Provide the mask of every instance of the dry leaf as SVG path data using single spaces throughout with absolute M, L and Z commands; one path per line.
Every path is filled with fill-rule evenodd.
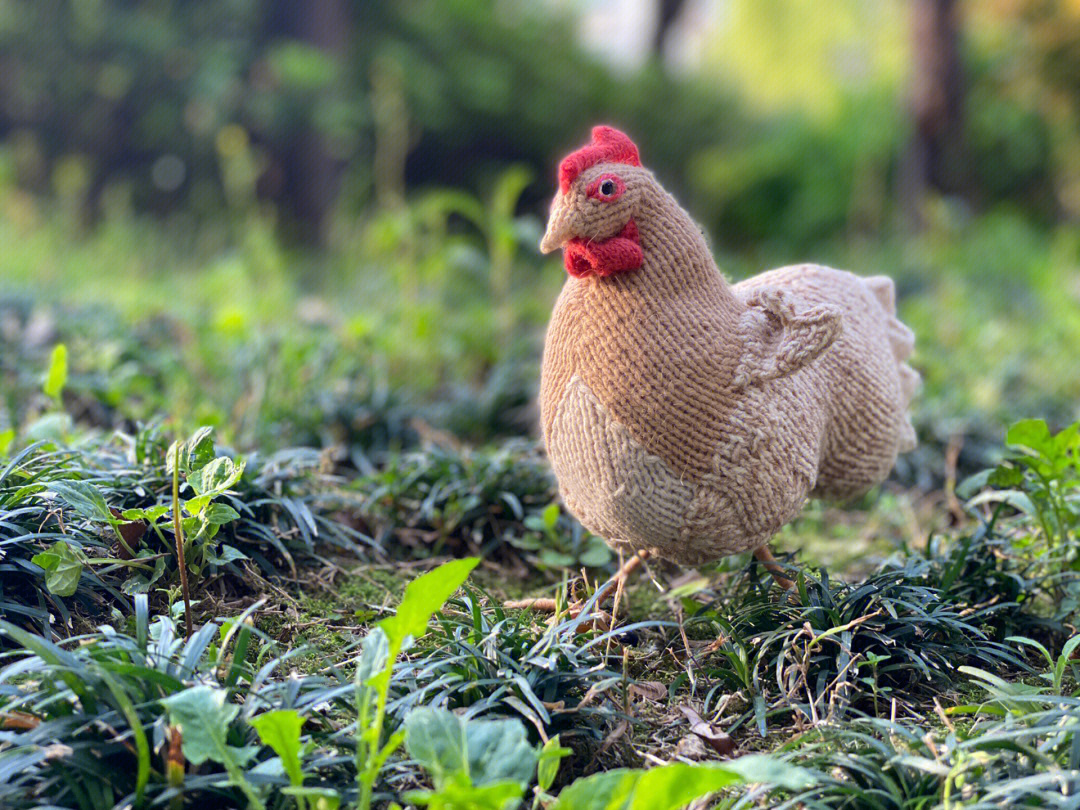
M 699 714 L 689 706 L 682 705 L 678 707 L 690 723 L 690 731 L 700 738 L 722 756 L 727 756 L 735 752 L 737 747 L 734 741 L 729 735 L 703 720 Z
M 644 681 L 631 684 L 628 690 L 631 696 L 638 696 L 653 702 L 658 702 L 664 699 L 668 696 L 668 688 L 663 683 L 652 681 Z
M 116 528 L 123 542 L 117 542 L 117 555 L 122 559 L 129 560 L 133 558 L 140 541 L 149 525 L 143 520 L 119 523 Z M 115 519 L 122 519 L 122 512 L 114 507 L 110 507 L 110 511 Z
M 28 713 L 17 711 L 0 712 L 0 728 L 23 730 L 31 730 L 37 727 L 40 723 L 40 719 L 37 717 Z
M 682 737 L 677 744 L 676 749 L 676 756 L 694 760 L 700 760 L 708 758 L 709 752 L 701 738 L 695 734 L 689 734 Z

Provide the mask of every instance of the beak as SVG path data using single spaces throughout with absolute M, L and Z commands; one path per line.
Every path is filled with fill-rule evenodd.
M 575 235 L 573 219 L 570 209 L 562 204 L 561 199 L 557 198 L 553 203 L 547 229 L 540 243 L 540 251 L 546 255 L 560 248 Z

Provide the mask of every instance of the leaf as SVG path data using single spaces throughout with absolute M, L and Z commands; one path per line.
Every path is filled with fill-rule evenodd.
M 169 511 L 171 507 L 169 504 L 159 504 L 152 507 L 128 509 L 121 512 L 121 517 L 129 521 L 144 520 L 153 523 Z
M 23 429 L 23 438 L 29 442 L 43 441 L 58 442 L 63 441 L 73 428 L 73 422 L 71 416 L 66 413 L 48 413 L 37 419 Z
M 366 683 L 386 669 L 389 656 L 389 645 L 387 637 L 382 627 L 375 626 L 362 641 L 362 653 L 358 665 L 356 676 L 358 683 Z
M 295 710 L 281 709 L 266 712 L 250 719 L 250 723 L 255 729 L 261 741 L 273 749 L 279 757 L 292 785 L 301 786 L 304 778 L 300 758 L 300 730 L 305 720 Z
M 628 692 L 632 696 L 636 695 L 653 702 L 657 702 L 663 700 L 668 697 L 669 691 L 668 687 L 664 684 L 656 681 L 641 681 L 630 684 Z
M 222 544 L 219 550 L 216 553 L 213 549 L 207 548 L 205 558 L 208 564 L 223 565 L 237 560 L 250 559 L 247 555 L 229 544 Z
M 214 460 L 216 454 L 213 439 L 213 428 L 209 426 L 201 426 L 186 443 L 186 452 L 185 456 L 188 470 L 197 470 Z
M 213 495 L 223 493 L 240 480 L 245 466 L 243 462 L 237 465 L 229 457 L 217 457 L 198 469 L 194 469 L 188 474 L 187 481 L 198 495 Z
M 585 552 L 580 555 L 579 560 L 582 565 L 589 567 L 600 567 L 607 564 L 612 559 L 612 553 L 608 547 L 603 542 L 594 537 L 589 543 Z
M 699 714 L 689 706 L 682 705 L 678 707 L 690 723 L 690 731 L 700 738 L 722 756 L 727 756 L 733 753 L 737 747 L 733 739 L 726 733 L 703 720 Z
M 114 525 L 119 541 L 117 554 L 122 559 L 132 559 L 141 539 L 148 527 L 147 522 L 142 520 L 128 521 L 122 521 L 123 513 L 114 507 L 110 507 L 110 514 L 118 521 Z
M 222 525 L 229 523 L 240 518 L 239 513 L 232 507 L 223 503 L 211 503 L 204 511 L 202 516 L 205 521 L 211 524 Z
M 517 806 L 524 793 L 524 787 L 515 781 L 507 780 L 486 785 L 476 786 L 452 782 L 435 791 L 408 791 L 403 794 L 405 801 L 418 806 L 430 807 L 434 810 L 457 810 L 461 809 L 474 810 L 508 810 Z
M 562 759 L 571 753 L 571 749 L 560 746 L 559 735 L 555 735 L 546 742 L 540 752 L 537 765 L 537 779 L 538 785 L 543 792 L 549 790 L 557 775 Z
M 113 676 L 108 670 L 102 670 L 100 674 L 115 700 L 121 713 L 127 721 L 136 745 L 137 761 L 136 792 L 137 802 L 141 803 L 145 788 L 149 778 L 151 768 L 150 763 L 150 747 L 143 726 L 131 697 L 124 689 L 120 681 Z
M 517 781 L 524 790 L 536 772 L 538 752 L 530 743 L 523 723 L 515 718 L 494 720 L 472 720 L 464 724 L 469 771 L 474 785 L 485 785 L 505 780 Z
M 955 488 L 955 493 L 958 498 L 965 500 L 971 497 L 988 484 L 988 479 L 995 470 L 989 469 L 984 469 L 965 478 L 958 483 Z
M 341 802 L 341 798 L 337 791 L 328 788 L 291 786 L 280 790 L 283 795 L 306 799 L 308 806 L 312 810 L 337 810 Z
M 749 783 L 769 783 L 793 789 L 806 788 L 814 782 L 810 772 L 766 755 L 750 755 L 719 765 L 711 764 L 691 765 L 675 763 L 645 771 L 624 769 L 614 770 L 579 779 L 562 791 L 551 810 L 676 810 L 696 799 L 731 785 Z
M 560 506 L 556 503 L 551 503 L 542 511 L 542 519 L 544 527 L 550 530 L 555 528 L 560 514 Z
M 991 486 L 1000 489 L 1010 489 L 1018 486 L 1022 484 L 1024 480 L 1024 476 L 1022 471 L 1016 467 L 1001 465 L 994 469 L 985 480 Z
M 1012 446 L 1027 448 L 1046 456 L 1048 450 L 1052 450 L 1053 445 L 1049 429 L 1045 421 L 1040 419 L 1026 419 L 1018 422 L 1009 427 L 1006 436 L 1006 443 Z
M 58 400 L 66 383 L 68 374 L 67 353 L 66 344 L 58 343 L 54 348 L 50 358 L 50 362 L 43 387 L 44 393 L 54 400 Z
M 10 428 L 0 431 L 0 455 L 6 456 L 15 437 L 15 430 Z
M 537 751 L 529 744 L 523 723 L 515 719 L 465 721 L 448 709 L 420 707 L 409 712 L 404 721 L 408 753 L 429 771 L 437 789 L 456 779 L 464 779 L 466 783 L 479 786 L 510 779 L 526 786 L 536 771 Z
M 239 713 L 239 706 L 225 703 L 227 691 L 199 684 L 160 701 L 168 711 L 170 724 L 180 728 L 182 736 L 182 751 L 187 760 L 196 765 L 200 764 L 209 759 L 219 763 L 245 765 L 257 752 L 257 747 L 238 748 L 227 743 L 228 729 Z
M 49 549 L 34 556 L 30 561 L 46 571 L 46 586 L 50 593 L 63 597 L 70 597 L 76 592 L 85 562 L 85 556 L 78 550 L 70 546 L 66 541 L 60 540 L 53 544 Z
M 79 516 L 96 521 L 113 522 L 113 518 L 110 510 L 99 490 L 88 482 L 75 479 L 64 481 L 49 482 L 49 490 L 54 493 Z
M 1014 490 L 988 490 L 968 500 L 968 506 L 973 508 L 983 503 L 994 503 L 1001 502 L 1027 515 L 1037 514 L 1037 510 L 1030 497 L 1022 491 L 1013 489 Z
M 409 755 L 418 761 L 428 772 L 438 789 L 457 776 L 469 777 L 468 757 L 462 720 L 448 710 L 428 707 L 419 707 L 409 712 L 404 719 L 404 727 L 406 732 L 405 743 Z
M 465 558 L 446 563 L 414 580 L 407 586 L 401 603 L 396 614 L 379 622 L 387 636 L 392 658 L 397 653 L 408 636 L 418 637 L 423 635 L 432 616 L 464 582 L 472 570 L 479 562 L 479 558 Z

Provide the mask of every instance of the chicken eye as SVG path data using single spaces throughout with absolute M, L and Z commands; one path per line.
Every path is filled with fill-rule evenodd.
M 610 174 L 601 176 L 592 181 L 586 190 L 589 197 L 602 202 L 609 203 L 619 198 L 625 190 L 625 185 L 619 177 Z

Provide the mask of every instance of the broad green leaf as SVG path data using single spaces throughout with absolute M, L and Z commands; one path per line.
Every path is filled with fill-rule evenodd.
M 555 779 L 562 759 L 571 753 L 571 749 L 560 746 L 559 735 L 555 735 L 547 741 L 540 751 L 537 767 L 537 782 L 541 790 L 545 791 L 549 790 Z
M 568 568 L 574 565 L 575 560 L 572 555 L 546 548 L 541 550 L 540 555 L 540 562 L 545 566 L 557 568 L 564 567 Z
M 210 503 L 215 495 L 209 494 L 190 498 L 183 502 L 183 511 L 194 518 L 199 518 L 202 512 Z M 185 532 L 191 531 L 185 524 Z
M 159 504 L 152 507 L 144 508 L 137 508 L 124 510 L 120 515 L 127 521 L 144 520 L 154 523 L 169 511 L 172 506 L 168 504 Z
M 218 525 L 224 525 L 240 518 L 239 513 L 232 507 L 223 503 L 211 503 L 204 511 L 202 516 L 208 523 Z
M 479 786 L 510 779 L 527 786 L 536 770 L 537 753 L 529 743 L 523 724 L 517 719 L 465 721 L 448 709 L 421 707 L 409 712 L 404 721 L 408 753 L 428 770 L 436 787 L 440 788 L 456 778 L 463 778 L 467 783 Z
M 817 778 L 813 771 L 793 765 L 775 757 L 763 754 L 749 754 L 724 762 L 722 767 L 739 775 L 744 782 L 770 784 L 794 790 L 803 789 L 816 783 Z
M 600 567 L 608 563 L 612 557 L 612 552 L 601 540 L 595 538 L 590 541 L 586 550 L 580 555 L 579 560 L 582 565 L 589 567 Z
M 220 457 L 214 459 L 198 469 L 194 469 L 188 474 L 187 481 L 198 495 L 202 495 L 223 493 L 240 480 L 245 466 L 242 461 L 238 466 L 229 457 Z
M 58 343 L 54 348 L 51 355 L 50 362 L 43 387 L 44 393 L 54 400 L 58 400 L 66 383 L 68 374 L 67 353 L 66 344 Z
M 463 724 L 459 717 L 448 710 L 425 707 L 420 707 L 409 712 L 403 721 L 406 734 L 405 744 L 409 755 L 418 761 L 428 772 L 436 788 L 440 788 L 453 778 L 462 776 L 468 779 L 469 773 L 468 759 Z
M 1018 422 L 1009 427 L 1006 437 L 1007 443 L 1012 446 L 1027 448 L 1043 455 L 1049 455 L 1053 448 L 1050 431 L 1045 421 L 1040 419 L 1026 419 Z
M 160 701 L 168 711 L 170 723 L 179 727 L 182 734 L 182 745 L 184 756 L 193 764 L 198 765 L 209 759 L 224 764 L 245 765 L 257 752 L 257 747 L 251 746 L 242 748 L 228 745 L 227 741 L 228 729 L 239 713 L 239 706 L 225 703 L 227 691 L 199 684 Z
M 524 786 L 512 780 L 506 780 L 482 786 L 476 786 L 466 783 L 450 782 L 437 791 L 410 791 L 402 796 L 409 803 L 434 810 L 507 810 L 518 807 L 524 792 Z
M 72 547 L 65 541 L 61 540 L 53 544 L 49 549 L 34 556 L 30 561 L 46 571 L 46 588 L 56 596 L 67 597 L 75 594 L 85 563 L 85 556 L 78 550 Z
M 213 428 L 208 426 L 201 426 L 186 443 L 186 458 L 188 470 L 197 470 L 214 460 L 215 456 L 213 437 Z
M 1080 635 L 1071 637 L 1064 645 L 1059 658 L 1067 662 L 1073 660 L 1073 655 L 1080 644 Z
M 279 757 L 292 785 L 297 786 L 303 785 L 303 775 L 300 758 L 300 730 L 305 720 L 294 710 L 281 709 L 267 712 L 251 718 L 249 722 L 255 729 L 261 741 L 272 748 Z
M 1022 471 L 1015 467 L 1002 465 L 994 469 L 989 475 L 986 482 L 991 486 L 1001 489 L 1010 489 L 1018 486 L 1024 482 L 1024 475 Z
M 8 429 L 0 431 L 0 455 L 7 455 L 8 452 L 15 437 L 15 431 L 12 429 Z
M 446 563 L 414 580 L 407 586 L 401 603 L 395 615 L 379 622 L 387 637 L 393 658 L 408 636 L 418 637 L 423 635 L 432 616 L 465 581 L 472 570 L 479 562 L 478 558 L 465 558 Z
M 341 798 L 337 791 L 327 788 L 290 786 L 282 789 L 282 794 L 305 799 L 310 810 L 336 810 L 340 806 Z
M 362 652 L 359 662 L 356 676 L 359 683 L 368 683 L 371 679 L 385 670 L 389 659 L 389 646 L 387 636 L 381 627 L 375 626 L 362 641 Z
M 556 503 L 551 503 L 543 510 L 542 519 L 544 527 L 550 530 L 556 526 L 560 513 L 560 506 Z
M 224 543 L 216 553 L 213 549 L 207 548 L 206 553 L 206 562 L 218 565 L 223 565 L 238 560 L 249 559 L 248 555 L 230 545 Z
M 751 755 L 719 765 L 715 764 L 688 765 L 683 763 L 670 764 L 645 771 L 624 769 L 614 770 L 579 779 L 562 791 L 552 810 L 676 810 L 699 798 L 731 785 L 757 782 L 774 784 L 795 789 L 805 787 L 813 783 L 809 772 L 764 755 Z
M 473 784 L 480 786 L 507 780 L 519 782 L 523 788 L 527 786 L 536 772 L 538 751 L 529 743 L 524 724 L 518 719 L 501 719 L 497 720 L 472 720 L 464 723 L 465 738 L 469 771 Z
M 27 442 L 42 441 L 61 442 L 70 434 L 73 428 L 73 422 L 71 416 L 66 413 L 48 413 L 38 418 L 22 430 L 23 437 Z
M 107 522 L 115 522 L 109 508 L 99 490 L 93 485 L 85 481 L 73 479 L 69 480 L 49 482 L 49 489 L 54 493 L 79 516 L 89 519 Z

